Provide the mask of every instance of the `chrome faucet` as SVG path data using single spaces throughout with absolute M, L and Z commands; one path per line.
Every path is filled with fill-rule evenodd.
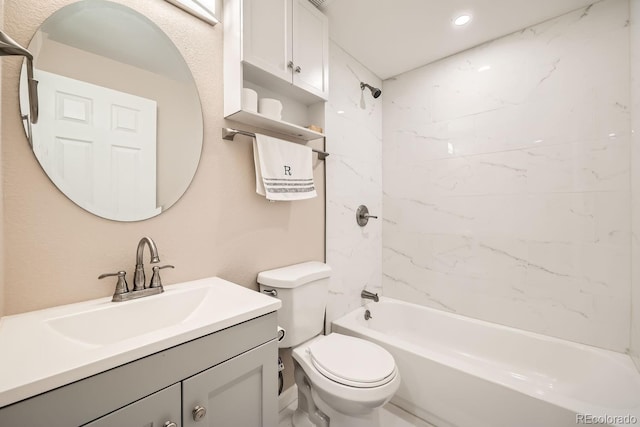
M 362 290 L 361 294 L 361 298 L 366 299 L 370 299 L 374 301 L 375 302 L 379 302 L 379 298 L 377 293 L 373 293 L 366 290 Z
M 144 245 L 146 244 L 149 248 L 151 256 L 150 264 L 159 263 L 160 261 L 156 244 L 150 237 L 143 237 L 138 244 L 136 254 L 136 263 L 134 276 L 133 291 L 143 290 L 145 287 L 145 275 L 143 261 Z
M 102 279 L 106 277 L 117 276 L 118 280 L 116 285 L 116 289 L 113 295 L 112 301 L 115 302 L 127 301 L 133 299 L 161 293 L 164 291 L 161 280 L 159 270 L 165 268 L 175 268 L 171 265 L 157 266 L 152 267 L 153 273 L 149 286 L 145 286 L 145 275 L 143 261 L 144 246 L 148 245 L 151 255 L 151 263 L 156 263 L 160 262 L 157 248 L 154 241 L 148 237 L 143 237 L 138 243 L 136 255 L 136 266 L 134 276 L 134 288 L 129 290 L 125 277 L 126 275 L 125 271 L 120 271 L 116 273 L 109 273 L 101 275 L 97 278 Z

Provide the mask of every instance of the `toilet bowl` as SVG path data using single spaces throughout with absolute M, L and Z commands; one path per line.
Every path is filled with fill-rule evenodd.
M 374 343 L 359 338 L 333 333 L 322 336 L 331 268 L 322 262 L 307 262 L 258 273 L 257 279 L 261 292 L 277 297 L 282 301 L 282 306 L 278 311 L 278 323 L 288 332 L 279 343 L 280 348 L 292 348 L 295 381 L 298 388 L 298 408 L 293 415 L 294 427 L 379 427 L 379 408 L 390 400 L 399 387 L 401 380 L 393 358 L 386 350 Z
M 371 427 L 379 426 L 378 409 L 389 401 L 400 386 L 400 376 L 392 356 L 380 346 L 359 338 L 333 333 L 326 336 L 318 336 L 293 349 L 292 353 L 296 372 L 296 383 L 300 394 L 307 393 L 293 417 L 294 427 L 323 426 L 323 421 L 317 419 L 315 423 L 310 420 L 317 407 L 328 418 L 330 427 Z

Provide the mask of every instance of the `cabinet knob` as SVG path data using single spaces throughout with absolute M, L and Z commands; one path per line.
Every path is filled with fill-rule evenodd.
M 294 65 L 293 61 L 288 61 L 287 66 L 288 68 L 292 69 Z
M 175 422 L 171 421 L 166 421 L 163 425 L 163 427 L 178 427 L 178 426 Z
M 195 422 L 199 421 L 205 417 L 206 413 L 206 408 L 203 407 L 199 405 L 198 405 L 196 406 L 195 406 L 192 412 L 193 418 Z
M 301 68 L 300 66 L 296 66 L 294 70 L 297 73 L 301 73 Z

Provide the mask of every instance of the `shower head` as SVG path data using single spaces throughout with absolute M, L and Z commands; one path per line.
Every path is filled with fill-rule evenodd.
M 373 97 L 376 98 L 377 98 L 381 95 L 382 91 L 378 88 L 372 86 L 366 83 L 362 82 L 360 84 L 361 90 L 363 90 L 364 92 L 365 87 L 370 89 L 371 92 Z

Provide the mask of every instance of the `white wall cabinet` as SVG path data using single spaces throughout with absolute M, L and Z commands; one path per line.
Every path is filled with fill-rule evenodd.
M 328 42 L 328 19 L 307 0 L 292 0 L 292 19 L 293 23 L 292 56 L 293 84 L 328 101 L 328 59 L 329 55 Z
M 324 103 L 328 98 L 328 79 L 329 43 L 327 18 L 307 0 L 225 0 L 224 9 L 225 38 L 224 43 L 225 117 L 255 126 L 261 127 L 307 140 L 322 138 L 322 134 L 304 129 L 309 124 L 324 126 Z M 278 98 L 283 104 L 283 120 L 273 120 L 242 109 L 241 94 L 243 87 L 255 89 L 260 97 Z
M 242 12 L 242 27 L 243 31 L 241 35 L 242 51 L 239 59 L 255 66 L 262 70 L 289 82 L 292 80 L 292 69 L 288 65 L 292 60 L 292 25 L 290 12 L 292 0 L 242 0 L 240 5 Z
M 242 39 L 243 47 L 241 60 L 290 83 L 322 99 L 328 100 L 328 22 L 326 17 L 307 0 L 243 0 L 243 30 Z
M 237 427 L 277 427 L 278 421 L 277 384 L 277 318 L 275 312 L 171 348 L 93 376 L 0 409 L 0 427 L 66 427 L 79 426 L 102 427 L 166 427 L 232 426 Z

